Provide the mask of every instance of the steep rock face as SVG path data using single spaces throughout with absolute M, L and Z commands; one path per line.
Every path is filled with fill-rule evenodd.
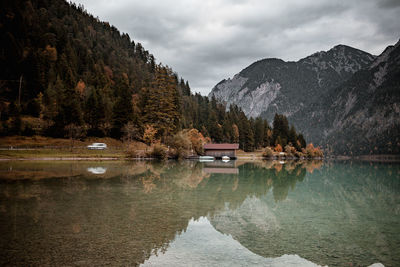
M 322 122 L 318 126 L 304 121 L 305 128 L 309 128 L 309 138 L 320 142 L 339 154 L 378 154 L 382 153 L 399 154 L 400 150 L 400 40 L 396 45 L 388 47 L 369 67 L 358 72 L 347 81 L 330 92 L 313 111 L 309 110 L 305 113 L 312 114 L 313 120 Z
M 210 93 L 209 98 L 213 96 L 218 100 L 227 104 L 227 108 L 230 104 L 234 103 L 241 107 L 247 115 L 253 117 L 262 116 L 271 121 L 275 113 L 282 113 L 289 117 L 305 107 L 316 101 L 330 89 L 339 85 L 340 83 L 349 78 L 357 71 L 369 65 L 374 58 L 371 54 L 343 45 L 339 45 L 326 52 L 318 52 L 297 62 L 288 62 L 278 59 L 264 59 L 254 63 L 234 76 L 232 79 L 224 80 L 217 84 Z
M 399 41 L 396 45 L 390 46 L 380 55 L 376 57 L 364 52 L 347 46 L 339 45 L 326 52 L 319 52 L 296 62 L 286 62 L 274 59 L 262 60 L 253 64 L 235 76 L 235 78 L 245 80 L 241 88 L 235 88 L 236 92 L 232 97 L 220 98 L 233 88 L 228 85 L 224 87 L 225 82 L 216 85 L 210 94 L 221 101 L 238 104 L 250 116 L 262 116 L 271 122 L 275 113 L 285 114 L 298 130 L 303 133 L 307 141 L 315 143 L 336 154 L 378 154 L 385 153 L 396 154 L 400 153 L 400 46 Z M 261 92 L 260 87 L 265 81 L 274 82 L 279 90 L 272 90 L 270 87 Z M 239 92 L 244 92 L 240 97 Z

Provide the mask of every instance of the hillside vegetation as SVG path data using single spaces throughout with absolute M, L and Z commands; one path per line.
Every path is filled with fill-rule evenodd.
M 119 32 L 117 28 L 87 13 L 83 6 L 60 0 L 33 0 L 19 1 L 5 0 L 0 3 L 0 34 L 1 38 L 0 57 L 0 135 L 5 136 L 16 135 L 78 138 L 95 137 L 110 137 L 129 141 L 136 140 L 148 143 L 160 142 L 168 145 L 174 142 L 172 137 L 185 129 L 195 129 L 200 137 L 217 143 L 224 142 L 239 143 L 242 150 L 249 151 L 275 143 L 278 138 L 271 135 L 273 130 L 264 119 L 248 119 L 242 110 L 235 105 L 227 112 L 225 106 L 213 100 L 191 92 L 189 83 L 167 66 L 156 62 L 156 58 L 138 42 L 133 41 L 128 34 Z M 282 135 L 282 146 L 286 145 Z

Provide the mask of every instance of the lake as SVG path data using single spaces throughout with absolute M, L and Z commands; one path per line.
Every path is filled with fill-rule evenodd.
M 48 266 L 71 265 L 91 266 L 98 265 L 189 266 L 367 266 L 379 262 L 387 266 L 400 266 L 400 165 L 393 163 L 350 162 L 296 162 L 262 161 L 244 162 L 240 161 L 222 162 L 173 161 L 163 162 L 142 161 L 122 162 L 5 161 L 0 163 L 0 265 L 33 265 Z

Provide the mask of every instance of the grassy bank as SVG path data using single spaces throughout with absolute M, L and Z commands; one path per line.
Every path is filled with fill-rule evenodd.
M 0 138 L 0 159 L 72 159 L 92 159 L 96 160 L 109 159 L 123 159 L 140 157 L 141 158 L 151 156 L 147 154 L 152 150 L 152 147 L 140 142 L 132 142 L 128 145 L 119 140 L 108 138 L 88 138 L 84 140 L 74 140 L 72 143 L 70 139 L 53 138 L 40 136 L 27 137 L 23 136 L 12 136 L 10 137 L 4 137 Z M 237 159 L 249 160 L 262 159 L 264 151 L 260 150 L 252 152 L 245 152 L 242 150 L 237 150 Z M 106 150 L 88 150 L 86 146 L 95 142 L 106 143 L 108 147 Z M 276 158 L 280 158 L 278 152 L 272 152 L 276 154 Z M 186 151 L 186 155 L 189 155 L 189 151 Z M 163 149 L 167 149 L 165 145 Z
M 126 156 L 123 150 L 113 150 L 109 149 L 102 151 L 98 151 L 83 149 L 74 149 L 71 151 L 68 149 L 30 149 L 28 150 L 0 150 L 0 159 L 31 159 L 52 158 L 56 159 L 61 158 L 89 158 L 100 159 L 104 158 L 122 159 Z
M 0 148 L 42 148 L 65 149 L 70 149 L 71 145 L 75 149 L 84 148 L 88 145 L 95 142 L 106 143 L 109 148 L 118 149 L 123 149 L 123 143 L 119 140 L 111 138 L 96 138 L 94 137 L 83 140 L 73 140 L 72 143 L 70 139 L 60 138 L 54 138 L 39 136 L 26 137 L 24 136 L 8 136 L 6 137 L 0 137 Z
M 89 158 L 100 159 L 104 158 L 122 159 L 126 156 L 123 143 L 121 141 L 110 138 L 89 138 L 85 140 L 75 140 L 72 142 L 68 139 L 60 139 L 38 136 L 29 137 L 17 136 L 13 136 L 9 137 L 0 138 L 0 159 L 31 159 L 54 158 L 56 159 L 61 158 Z M 85 147 L 94 142 L 100 142 L 108 144 L 108 149 L 104 150 L 90 150 Z

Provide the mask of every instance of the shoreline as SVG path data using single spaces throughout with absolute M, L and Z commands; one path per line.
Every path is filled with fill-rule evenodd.
M 101 158 L 97 157 L 38 157 L 36 158 L 0 158 L 0 161 L 114 161 L 121 160 L 121 159 L 122 158 L 114 157 L 107 157 Z M 127 159 L 122 159 L 122 160 L 126 160 Z
M 322 158 L 301 158 L 303 159 L 295 158 L 268 158 L 257 156 L 252 156 L 239 156 L 235 159 L 230 161 L 280 161 L 284 162 L 289 161 L 306 161 L 310 160 L 327 161 L 357 161 L 364 162 L 387 163 L 400 163 L 400 157 L 393 156 L 393 157 L 382 156 L 382 157 L 375 156 L 371 157 L 354 157 L 338 158 L 334 157 Z M 16 156 L 10 157 L 0 157 L 0 162 L 13 161 L 143 161 L 158 160 L 155 158 L 146 158 L 140 157 L 136 158 L 119 156 L 112 157 L 112 156 L 103 157 L 95 156 L 63 156 L 25 157 L 20 157 Z M 186 158 L 182 160 L 198 160 L 200 159 Z M 166 160 L 178 160 L 170 158 Z

